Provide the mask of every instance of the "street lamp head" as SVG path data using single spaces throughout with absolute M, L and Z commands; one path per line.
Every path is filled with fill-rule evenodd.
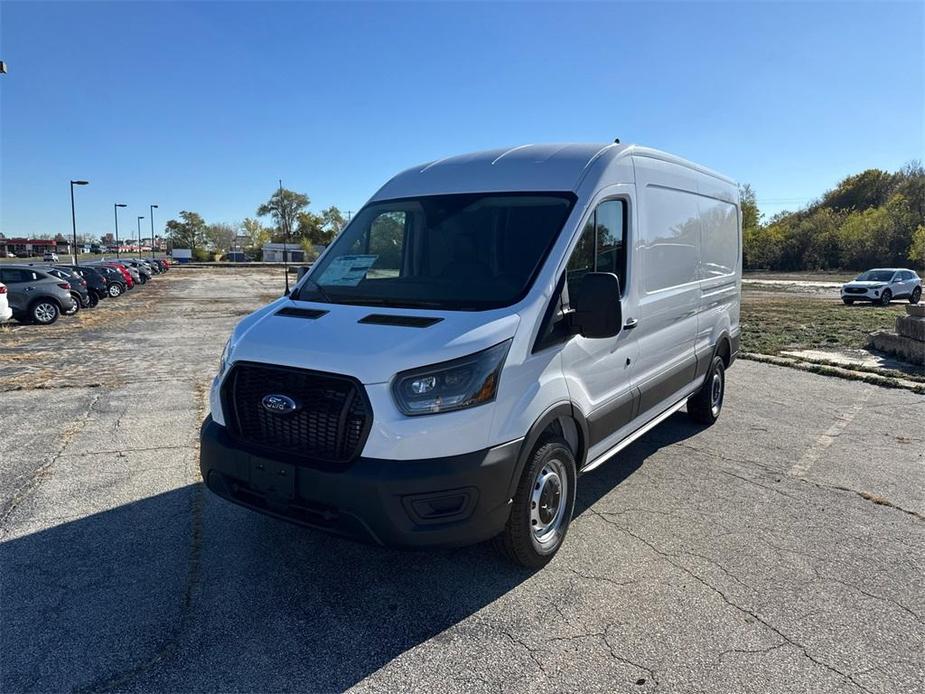
M 127 204 L 119 203 L 115 203 L 115 207 L 122 208 L 128 207 L 127 206 Z
M 73 185 L 88 185 L 90 181 L 82 180 L 72 180 L 71 183 Z
M 159 206 L 156 204 L 150 205 L 151 208 L 153 208 L 157 209 Z
M 138 216 L 137 219 L 140 220 L 146 218 L 143 216 Z

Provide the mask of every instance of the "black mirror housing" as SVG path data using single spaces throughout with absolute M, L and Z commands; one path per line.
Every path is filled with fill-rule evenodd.
M 622 314 L 620 279 L 613 273 L 592 272 L 584 276 L 581 281 L 581 288 L 574 305 L 574 312 L 571 323 L 579 335 L 588 338 L 607 338 L 616 336 L 621 330 L 623 321 Z

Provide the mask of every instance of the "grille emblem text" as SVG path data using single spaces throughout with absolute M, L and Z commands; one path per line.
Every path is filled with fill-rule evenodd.
M 295 400 L 285 395 L 277 394 L 266 394 L 261 401 L 262 407 L 266 410 L 278 414 L 287 414 L 293 412 L 298 409 L 299 405 Z

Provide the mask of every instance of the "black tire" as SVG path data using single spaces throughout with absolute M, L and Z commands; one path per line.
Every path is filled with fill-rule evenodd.
M 144 275 L 140 275 L 140 282 L 143 286 L 148 281 L 146 276 Z
M 119 282 L 113 282 L 108 285 L 107 292 L 110 297 L 115 298 L 121 295 L 124 291 L 124 287 Z
M 100 298 L 96 292 L 91 290 L 89 293 L 88 304 L 88 308 L 95 308 L 99 303 Z
M 60 308 L 56 301 L 49 299 L 37 299 L 29 306 L 29 318 L 31 322 L 41 325 L 51 325 L 57 320 L 61 313 Z
M 560 548 L 567 532 L 574 509 L 577 476 L 574 455 L 567 442 L 559 437 L 542 439 L 531 453 L 520 480 L 513 501 L 510 515 L 504 531 L 494 539 L 496 546 L 514 562 L 526 567 L 537 569 L 546 565 Z M 545 526 L 538 525 L 545 522 Z
M 81 307 L 81 303 L 79 294 L 71 293 L 72 303 L 73 301 L 73 306 L 69 311 L 64 311 L 63 314 L 67 316 L 76 315 L 79 311 Z
M 915 287 L 912 293 L 909 298 L 909 304 L 918 304 L 921 298 L 922 291 L 921 287 Z
M 845 305 L 849 305 L 849 306 L 854 304 L 854 299 L 853 299 L 845 297 L 842 300 Z
M 887 289 L 883 291 L 883 292 L 880 298 L 880 304 L 884 306 L 889 306 L 892 300 L 892 294 L 891 290 Z
M 703 385 L 700 390 L 688 399 L 687 408 L 689 416 L 699 423 L 706 425 L 712 425 L 718 418 L 721 412 L 725 394 L 725 366 L 723 360 L 720 356 L 714 356 Z

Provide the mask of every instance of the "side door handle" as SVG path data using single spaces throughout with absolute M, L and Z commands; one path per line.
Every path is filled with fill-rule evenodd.
M 638 319 L 634 318 L 627 318 L 624 324 L 624 329 L 630 329 L 635 328 L 638 324 Z

